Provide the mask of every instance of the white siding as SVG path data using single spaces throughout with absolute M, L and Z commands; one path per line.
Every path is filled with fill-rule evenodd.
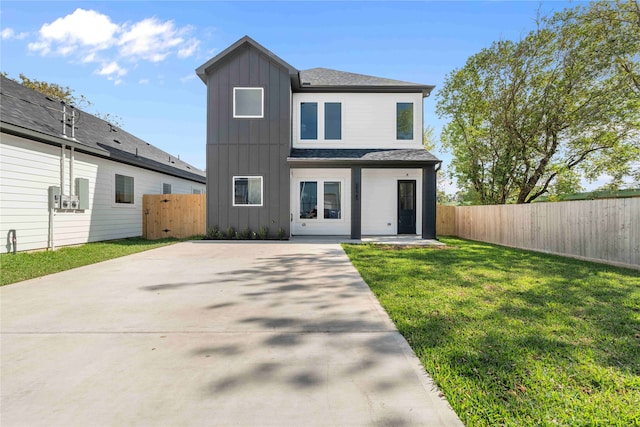
M 89 209 L 83 211 L 55 212 L 54 217 L 54 245 L 61 246 L 142 235 L 142 194 L 161 194 L 163 183 L 171 183 L 173 193 L 192 193 L 193 189 L 205 190 L 206 185 L 81 153 L 75 152 L 74 178 L 85 178 L 89 180 Z M 48 243 L 49 216 L 48 191 L 49 186 L 60 186 L 60 147 L 53 146 L 6 134 L 0 134 L 0 236 L 7 236 L 10 229 L 16 229 L 19 251 L 47 248 Z M 129 205 L 115 204 L 115 174 L 134 177 L 135 204 Z M 69 185 L 70 150 L 66 149 L 64 194 L 70 194 Z M 8 245 L 1 244 L 0 252 L 7 252 Z
M 351 227 L 351 169 L 291 169 L 291 214 L 293 219 L 291 230 L 292 235 L 350 235 Z M 342 202 L 340 219 L 323 219 L 323 209 L 318 209 L 319 219 L 301 219 L 299 214 L 300 210 L 299 190 L 301 181 L 315 181 L 313 180 L 336 181 L 341 182 Z M 323 192 L 319 184 L 318 189 L 318 193 Z
M 294 93 L 292 99 L 292 139 L 294 148 L 394 148 L 413 149 L 422 147 L 422 130 L 423 100 L 422 93 Z M 300 106 L 301 102 L 318 102 L 318 140 L 300 140 Z M 324 106 L 325 102 L 342 102 L 342 140 L 324 140 Z M 414 121 L 413 140 L 396 140 L 396 106 L 397 102 L 412 102 L 414 106 Z
M 398 180 L 416 180 L 416 232 L 419 236 L 422 231 L 422 169 L 362 169 L 362 196 L 361 207 L 362 235 L 397 235 L 398 215 Z

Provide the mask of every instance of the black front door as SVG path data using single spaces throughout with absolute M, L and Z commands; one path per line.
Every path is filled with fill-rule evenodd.
M 398 183 L 398 234 L 416 234 L 416 180 L 400 180 Z

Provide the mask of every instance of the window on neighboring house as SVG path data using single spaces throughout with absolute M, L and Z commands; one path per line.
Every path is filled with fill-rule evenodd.
M 202 194 L 202 193 L 200 189 L 192 189 L 192 194 Z
M 317 139 L 317 103 L 313 102 L 302 102 L 300 110 L 300 139 Z
M 163 183 L 163 193 L 161 194 L 171 194 L 171 184 L 165 183 Z
M 132 177 L 121 175 L 115 174 L 115 203 L 128 204 L 134 204 L 134 178 Z
M 260 118 L 264 117 L 264 88 L 251 88 L 235 87 L 233 90 L 233 118 Z
M 324 138 L 327 140 L 341 140 L 341 103 L 334 102 L 324 103 L 325 119 L 325 133 Z
M 259 176 L 239 176 L 237 177 L 233 177 L 233 206 L 263 206 L 263 177 Z
M 413 103 L 397 103 L 397 140 L 413 140 Z
M 341 181 L 326 181 L 320 180 L 318 181 L 300 181 L 299 204 L 299 219 L 341 219 L 341 208 L 342 204 Z M 323 211 L 320 217 L 318 215 L 318 206 L 323 206 Z M 319 185 L 323 189 L 320 200 L 318 190 Z

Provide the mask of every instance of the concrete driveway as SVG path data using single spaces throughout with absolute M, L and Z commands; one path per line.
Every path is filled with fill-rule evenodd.
M 415 356 L 336 242 L 217 243 L 204 241 L 183 243 L 0 288 L 1 314 L 1 426 L 219 425 L 266 426 L 449 426 L 462 425 L 423 370 Z

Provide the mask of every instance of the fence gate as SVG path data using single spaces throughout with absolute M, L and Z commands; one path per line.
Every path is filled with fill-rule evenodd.
M 179 194 L 168 194 L 164 195 L 143 195 L 143 238 L 150 240 L 154 240 L 168 237 L 181 238 L 205 234 L 206 225 L 205 212 L 205 195 Z

